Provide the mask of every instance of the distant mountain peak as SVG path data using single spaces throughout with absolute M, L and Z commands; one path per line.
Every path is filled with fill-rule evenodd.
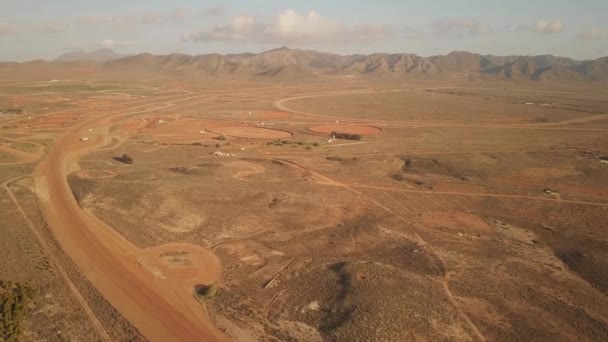
M 287 52 L 296 51 L 286 46 L 280 46 L 282 47 L 272 49 L 262 52 L 262 54 L 266 53 L 281 52 Z
M 54 60 L 63 62 L 74 61 L 87 61 L 104 62 L 123 57 L 125 57 L 108 48 L 103 48 L 89 51 L 85 50 L 79 50 L 62 54 Z

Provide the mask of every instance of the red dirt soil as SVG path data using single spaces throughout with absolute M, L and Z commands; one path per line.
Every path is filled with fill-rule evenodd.
M 41 209 L 51 230 L 66 252 L 107 300 L 131 322 L 149 339 L 163 341 L 175 340 L 192 341 L 210 341 L 223 340 L 227 338 L 209 322 L 205 310 L 192 294 L 193 289 L 184 289 L 182 284 L 176 289 L 177 279 L 170 277 L 164 280 L 158 278 L 138 262 L 139 257 L 148 253 L 136 247 L 114 230 L 89 213 L 81 209 L 74 198 L 66 181 L 68 168 L 81 156 L 96 147 L 108 145 L 110 136 L 93 135 L 88 144 L 81 144 L 78 139 L 81 127 L 77 127 L 56 140 L 41 163 L 37 166 L 35 179 L 36 189 Z M 217 274 L 217 269 L 213 268 L 202 279 L 208 281 Z M 106 124 L 114 121 L 115 117 L 103 118 Z M 206 259 L 201 261 L 204 265 L 214 265 Z M 96 122 L 95 126 L 99 127 L 104 122 Z
M 292 133 L 285 131 L 264 128 L 245 126 L 234 126 L 230 127 L 221 127 L 213 128 L 210 132 L 223 135 L 240 138 L 269 139 L 273 139 L 288 138 L 292 136 Z
M 181 285 L 188 291 L 193 291 L 194 287 L 199 284 L 208 285 L 213 283 L 220 277 L 221 271 L 221 267 L 219 259 L 210 251 L 196 245 L 173 243 L 150 248 L 145 250 L 138 258 L 139 263 L 161 279 L 167 278 L 171 281 L 175 282 L 177 286 Z
M 225 125 L 227 123 L 208 120 L 201 120 L 183 119 L 177 120 L 173 118 L 151 118 L 148 122 L 141 130 L 151 134 L 155 140 L 161 143 L 176 144 L 181 144 L 199 141 L 207 141 L 215 138 L 219 135 L 209 133 L 208 129 Z
M 255 115 L 256 118 L 263 119 L 282 119 L 287 118 L 291 115 L 290 114 L 286 112 L 274 111 L 273 112 L 269 112 L 257 113 Z
M 364 135 L 371 135 L 379 133 L 382 131 L 380 128 L 372 126 L 362 125 L 335 124 L 334 124 L 327 124 L 323 125 L 314 126 L 307 129 L 314 132 L 321 133 L 329 134 L 333 132 Z

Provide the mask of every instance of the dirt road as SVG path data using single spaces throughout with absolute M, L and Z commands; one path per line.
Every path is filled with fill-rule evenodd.
M 213 341 L 227 339 L 208 321 L 204 308 L 193 298 L 192 290 L 177 286 L 175 281 L 160 279 L 139 264 L 138 257 L 142 252 L 110 227 L 79 207 L 67 183 L 68 166 L 76 162 L 79 157 L 96 147 L 100 147 L 109 142 L 109 136 L 93 135 L 87 143 L 79 141 L 81 130 L 86 125 L 98 127 L 110 123 L 113 118 L 119 115 L 144 114 L 146 110 L 116 114 L 103 118 L 86 121 L 68 130 L 62 137 L 58 138 L 36 170 L 35 183 L 41 209 L 52 231 L 65 251 L 74 261 L 85 275 L 114 307 L 139 329 L 142 334 L 151 340 L 162 341 Z
M 473 124 L 465 123 L 454 123 L 428 122 L 422 123 L 413 121 L 385 120 L 379 120 L 361 119 L 337 116 L 319 114 L 295 110 L 286 105 L 289 102 L 297 100 L 340 95 L 345 95 L 341 92 L 330 91 L 328 92 L 283 98 L 274 102 L 274 107 L 282 111 L 293 113 L 308 117 L 321 118 L 325 118 L 333 120 L 337 119 L 345 122 L 373 124 L 384 127 L 407 127 L 416 128 L 420 127 L 443 128 L 480 128 L 489 129 L 556 130 L 593 131 L 608 131 L 608 129 L 602 128 L 591 128 L 573 127 L 568 125 L 600 121 L 608 119 L 608 113 L 592 115 L 558 122 L 544 123 L 537 123 L 510 125 L 506 125 L 486 123 Z M 377 89 L 362 89 L 355 91 L 351 91 L 347 94 L 358 94 L 362 95 L 379 93 Z M 382 93 L 405 91 L 402 89 L 384 89 Z

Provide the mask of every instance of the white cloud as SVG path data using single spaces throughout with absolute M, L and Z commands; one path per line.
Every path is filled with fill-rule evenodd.
M 265 28 L 265 33 L 283 39 L 293 39 L 297 40 L 316 39 L 340 35 L 342 30 L 344 30 L 338 22 L 322 17 L 319 13 L 312 11 L 307 14 L 300 14 L 290 9 L 288 9 L 278 15 L 277 19 L 274 24 Z
M 150 12 L 144 14 L 141 19 L 141 22 L 145 24 L 154 24 L 163 22 L 163 18 L 161 14 L 157 13 Z
M 201 42 L 206 41 L 231 41 L 254 40 L 259 37 L 260 30 L 256 28 L 256 19 L 252 16 L 247 16 L 243 15 L 234 17 L 228 25 L 217 26 L 208 31 L 200 31 L 189 33 L 182 35 L 182 40 L 187 41 Z
M 214 6 L 208 7 L 200 11 L 200 16 L 205 17 L 216 17 L 223 16 L 226 12 L 226 8 L 221 5 L 217 5 L 219 6 Z
M 148 24 L 157 24 L 166 23 L 172 21 L 178 21 L 186 19 L 191 16 L 190 11 L 185 9 L 177 8 L 171 11 L 163 12 L 148 12 L 141 16 L 141 23 Z
M 517 31 L 527 31 L 545 34 L 551 34 L 558 33 L 562 32 L 564 28 L 564 24 L 560 20 L 548 21 L 544 20 L 540 20 L 534 25 L 521 25 L 517 27 Z
M 608 39 L 608 29 L 597 28 L 593 28 L 586 31 L 580 32 L 577 36 L 578 39 L 586 40 L 601 39 Z
M 178 8 L 176 9 L 174 9 L 170 14 L 170 18 L 174 20 L 182 20 L 188 17 L 190 12 L 184 9 Z
M 491 33 L 492 31 L 490 27 L 476 19 L 470 18 L 441 18 L 443 19 L 438 19 L 429 24 L 429 25 L 432 30 L 432 34 L 436 35 L 457 36 L 473 36 Z
M 100 41 L 98 45 L 102 48 L 110 49 L 114 48 L 127 47 L 133 46 L 137 43 L 133 41 L 116 41 L 113 39 L 105 39 L 101 41 Z
M 69 28 L 68 24 L 57 21 L 51 21 L 42 25 L 42 32 L 47 33 L 61 33 L 65 31 Z
M 127 16 L 122 16 L 100 15 L 88 15 L 80 18 L 79 23 L 83 25 L 91 26 L 103 24 L 109 24 L 115 26 L 115 27 L 128 25 L 133 23 L 134 20 L 133 17 Z
M 0 35 L 3 34 L 7 34 L 14 33 L 18 31 L 18 28 L 15 26 L 11 24 L 4 22 L 0 22 Z
M 313 10 L 305 15 L 289 9 L 281 12 L 271 23 L 260 21 L 256 17 L 244 15 L 234 17 L 229 24 L 217 26 L 210 30 L 204 30 L 186 34 L 182 36 L 183 40 L 196 42 L 209 41 L 245 41 L 243 40 L 268 43 L 290 44 L 294 43 L 305 44 L 347 44 L 357 42 L 371 42 L 384 39 L 390 33 L 388 29 L 381 25 L 345 25 L 337 21 L 326 18 Z

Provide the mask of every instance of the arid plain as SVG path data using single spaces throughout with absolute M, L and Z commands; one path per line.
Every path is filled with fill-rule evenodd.
M 132 75 L 101 76 L 82 70 L 52 81 L 53 73 L 26 76 L 11 74 L 0 82 L 0 219 L 2 223 L 0 278 L 4 288 L 22 294 L 23 314 L 13 316 L 22 340 L 164 340 L 311 341 L 502 340 L 608 340 L 608 90 L 588 82 L 482 81 L 420 79 L 402 80 L 328 76 L 320 80 L 233 80 L 218 78 L 201 81 Z M 218 292 L 211 298 L 198 298 L 195 289 L 214 284 Z M 352 134 L 355 140 L 332 138 L 332 132 Z

